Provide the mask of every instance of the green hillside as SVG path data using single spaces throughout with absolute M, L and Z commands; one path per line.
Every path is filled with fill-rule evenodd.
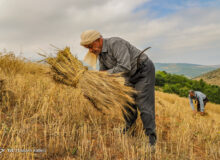
M 214 70 L 218 68 L 218 66 L 213 66 L 199 65 L 195 64 L 179 63 L 155 63 L 156 70 L 165 71 L 169 73 L 175 74 L 182 75 L 186 76 L 190 78 L 196 77 L 198 76 Z
M 197 77 L 194 78 L 197 80 L 198 80 L 202 79 L 206 82 L 210 84 L 212 84 L 220 86 L 220 68 L 218 69 L 217 69 L 213 71 L 209 72 Z
M 164 71 L 157 71 L 156 74 L 156 86 L 162 87 L 161 88 L 163 92 L 172 93 L 178 94 L 179 96 L 186 97 L 188 96 L 188 91 L 191 89 L 200 91 L 206 94 L 207 95 L 209 100 L 214 103 L 220 104 L 220 87 L 215 85 L 212 85 L 208 84 L 202 80 L 202 79 L 198 81 L 189 79 L 184 76 L 167 73 Z

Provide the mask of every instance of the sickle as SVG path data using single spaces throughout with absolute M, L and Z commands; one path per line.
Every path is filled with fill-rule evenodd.
M 148 47 L 146 48 L 142 51 L 141 52 L 137 59 L 137 70 L 139 67 L 140 56 L 147 50 L 151 48 L 152 47 Z

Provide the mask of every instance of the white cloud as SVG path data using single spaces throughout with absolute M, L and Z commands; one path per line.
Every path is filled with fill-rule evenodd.
M 48 44 L 53 44 L 61 49 L 67 45 L 71 47 L 73 53 L 77 53 L 81 60 L 87 51 L 79 45 L 81 32 L 87 29 L 96 29 L 100 31 L 104 37 L 119 36 L 129 41 L 139 48 L 142 49 L 150 45 L 153 47 L 149 54 L 154 61 L 161 61 L 168 62 L 183 61 L 188 62 L 193 57 L 198 56 L 198 53 L 203 53 L 207 50 L 211 50 L 214 56 L 220 48 L 219 44 L 220 40 L 220 11 L 216 8 L 197 8 L 182 9 L 177 13 L 159 18 L 150 18 L 148 15 L 148 10 L 133 11 L 139 6 L 146 2 L 146 0 L 105 0 L 107 1 L 99 0 L 62 0 L 40 0 L 36 1 L 32 0 L 0 0 L 0 49 L 4 48 L 18 52 L 22 49 L 26 56 L 33 59 L 39 57 L 35 53 L 39 47 L 49 52 L 53 50 Z M 218 63 L 216 59 L 210 59 L 208 63 L 204 55 L 204 59 L 200 62 L 205 64 Z
M 167 63 L 169 59 L 172 61 L 177 61 L 195 63 L 210 64 L 218 64 L 220 57 L 219 51 L 220 47 L 219 45 L 220 41 L 220 21 L 219 23 L 220 15 L 220 11 L 216 9 L 189 9 L 184 12 L 180 12 L 180 13 L 170 17 L 166 18 L 167 19 L 169 18 L 169 22 L 178 22 L 177 25 L 170 29 L 164 37 L 165 38 L 159 42 L 161 42 L 160 51 L 165 54 L 161 54 L 160 58 L 165 60 Z

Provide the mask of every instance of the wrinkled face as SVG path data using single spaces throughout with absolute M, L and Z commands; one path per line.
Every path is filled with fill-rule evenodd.
M 192 92 L 189 93 L 191 98 L 192 98 L 196 95 Z
M 104 39 L 100 38 L 98 39 L 91 44 L 87 45 L 84 46 L 89 49 L 89 51 L 97 55 L 99 55 L 100 54 L 102 49 L 103 40 Z

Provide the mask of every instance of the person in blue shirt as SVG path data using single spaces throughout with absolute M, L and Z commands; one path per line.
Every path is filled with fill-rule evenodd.
M 189 97 L 190 105 L 192 109 L 194 112 L 195 114 L 196 112 L 196 110 L 194 108 L 193 100 L 195 100 L 197 104 L 197 112 L 200 112 L 201 115 L 204 115 L 204 112 L 205 106 L 208 101 L 208 100 L 207 96 L 203 93 L 199 91 L 190 90 L 189 93 Z

